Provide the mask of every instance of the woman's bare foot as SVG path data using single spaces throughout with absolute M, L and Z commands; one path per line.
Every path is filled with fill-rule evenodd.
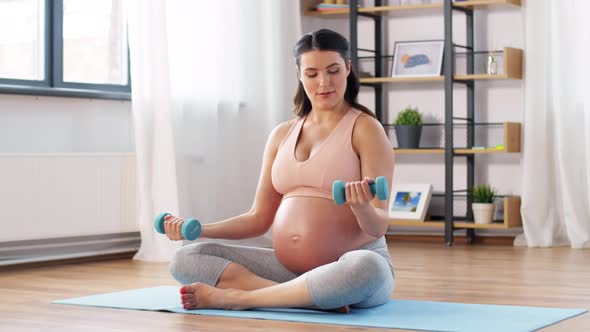
M 307 309 L 329 312 L 341 313 L 348 314 L 350 311 L 350 307 L 347 305 L 342 307 L 331 309 L 323 309 L 316 307 L 311 307 Z
M 206 308 L 215 309 L 241 310 L 250 309 L 247 307 L 239 304 L 240 295 L 244 294 L 244 291 L 233 289 L 221 289 L 213 287 L 203 283 L 199 282 L 183 286 L 180 290 L 183 308 L 188 310 L 193 309 L 202 309 Z
M 207 308 L 212 309 L 241 310 L 251 309 L 252 308 L 244 304 L 245 295 L 250 291 L 246 291 L 235 289 L 222 289 L 210 286 L 199 282 L 183 286 L 180 290 L 181 300 L 184 309 L 188 310 L 195 309 L 203 309 Z M 343 307 L 328 310 L 312 307 L 311 309 L 326 311 L 330 312 L 349 313 L 351 308 L 348 305 Z
M 343 313 L 348 314 L 350 311 L 350 307 L 347 305 L 339 308 L 328 310 L 331 311 L 341 313 Z

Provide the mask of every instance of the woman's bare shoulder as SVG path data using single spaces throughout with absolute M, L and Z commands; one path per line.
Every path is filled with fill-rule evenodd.
M 385 147 L 390 145 L 390 143 L 384 128 L 380 121 L 370 115 L 362 113 L 358 118 L 354 127 L 352 140 L 355 151 L 359 151 L 364 147 L 369 147 L 373 145 L 377 145 Z
M 273 129 L 269 137 L 269 141 L 277 145 L 281 143 L 284 140 L 288 133 L 290 129 L 295 123 L 297 120 L 297 118 L 293 118 L 278 125 Z
M 365 135 L 372 132 L 378 134 L 384 131 L 383 125 L 375 118 L 367 114 L 363 113 L 358 116 L 355 126 L 356 132 L 361 133 Z

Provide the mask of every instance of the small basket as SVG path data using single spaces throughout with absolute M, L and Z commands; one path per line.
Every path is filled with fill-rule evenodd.
M 455 75 L 466 75 L 470 74 L 479 75 L 485 74 L 486 75 L 504 75 L 504 61 L 503 59 L 504 55 L 503 51 L 477 51 L 475 52 L 456 52 L 454 60 Z M 468 73 L 467 62 L 471 55 L 473 58 L 473 73 Z

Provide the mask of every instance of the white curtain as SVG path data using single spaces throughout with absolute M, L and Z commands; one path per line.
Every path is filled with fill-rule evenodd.
M 153 219 L 158 213 L 164 211 L 184 217 L 194 217 L 204 223 L 213 222 L 245 212 L 251 207 L 258 179 L 266 137 L 275 125 L 291 117 L 292 99 L 297 81 L 291 50 L 301 33 L 299 1 L 253 0 L 248 1 L 238 0 L 208 1 L 200 0 L 133 0 L 129 7 L 129 30 L 132 90 L 132 103 L 140 189 L 140 225 L 142 245 L 135 259 L 166 262 L 181 242 L 172 242 L 154 231 Z M 257 245 L 270 245 L 270 240 L 265 236 L 240 244 Z
M 528 0 L 525 7 L 526 25 L 526 56 L 525 119 L 524 124 L 522 212 L 524 237 L 517 238 L 516 242 L 531 246 L 570 246 L 576 248 L 590 248 L 590 67 L 588 59 L 590 55 L 590 24 L 586 17 L 590 11 L 590 0 Z

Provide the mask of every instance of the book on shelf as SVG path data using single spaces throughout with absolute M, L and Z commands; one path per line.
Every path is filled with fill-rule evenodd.
M 347 5 L 339 5 L 333 4 L 321 3 L 317 5 L 316 10 L 319 12 L 326 12 L 345 9 L 351 8 Z
M 324 3 L 320 3 L 316 6 L 316 10 L 319 11 L 323 12 L 328 11 L 332 11 L 346 9 L 350 8 L 349 4 L 334 4 Z M 359 3 L 358 7 L 362 6 Z
M 337 8 L 335 9 L 349 8 L 349 5 L 347 4 L 335 4 L 321 3 L 317 5 L 316 8 Z
M 347 9 L 350 7 L 344 7 L 342 8 L 316 8 L 316 11 L 321 12 L 326 12 L 337 11 L 345 9 Z

